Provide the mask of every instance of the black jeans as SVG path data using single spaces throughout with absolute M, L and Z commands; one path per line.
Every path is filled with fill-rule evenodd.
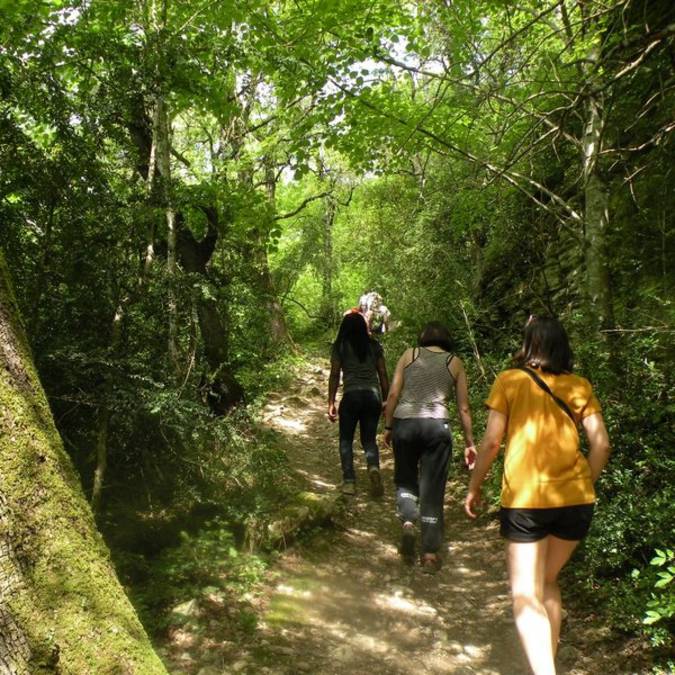
M 443 420 L 420 418 L 394 419 L 392 436 L 395 461 L 395 472 L 394 479 L 397 489 L 397 510 L 402 521 L 415 522 L 421 520 L 422 553 L 435 553 L 440 549 L 443 537 L 443 514 L 444 496 L 452 445 L 452 438 L 448 422 Z
M 368 466 L 379 466 L 379 453 L 376 441 L 377 427 L 382 408 L 380 396 L 372 390 L 355 390 L 346 392 L 343 396 L 339 406 L 339 443 L 343 480 L 348 481 L 355 481 L 355 475 L 353 461 L 353 443 L 357 422 L 360 426 L 360 438 L 365 453 Z

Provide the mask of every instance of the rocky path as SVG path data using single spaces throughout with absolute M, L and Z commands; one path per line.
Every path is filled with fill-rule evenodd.
M 327 675 L 416 675 L 450 673 L 458 675 L 526 675 L 528 671 L 520 650 L 510 611 L 503 547 L 494 518 L 483 516 L 473 523 L 464 516 L 461 505 L 466 477 L 459 461 L 454 464 L 446 501 L 446 543 L 443 568 L 434 576 L 423 574 L 418 566 L 405 566 L 398 554 L 399 525 L 394 515 L 391 451 L 382 448 L 382 470 L 386 488 L 384 497 L 375 500 L 368 494 L 365 462 L 359 447 L 357 454 L 357 496 L 341 497 L 336 425 L 330 424 L 325 416 L 326 368 L 315 366 L 298 369 L 296 383 L 290 390 L 271 395 L 263 414 L 264 424 L 273 430 L 304 490 L 332 497 L 342 505 L 332 525 L 315 529 L 280 555 L 269 571 L 264 585 L 256 594 L 257 630 L 231 647 L 221 669 L 206 668 L 198 672 L 203 675 L 219 672 L 292 675 L 303 673 Z M 610 635 L 591 614 L 572 612 L 564 625 L 559 668 L 560 675 L 628 674 L 650 672 L 628 665 L 620 639 Z

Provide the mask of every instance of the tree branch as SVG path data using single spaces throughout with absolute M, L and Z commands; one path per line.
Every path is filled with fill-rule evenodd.
M 274 220 L 279 220 L 286 219 L 292 217 L 296 215 L 301 211 L 310 203 L 319 199 L 332 195 L 332 191 L 328 191 L 306 198 L 297 208 L 290 212 L 283 214 L 274 216 Z
M 293 298 L 289 296 L 286 296 L 285 300 L 286 299 L 292 302 L 297 305 L 306 313 L 309 318 L 316 320 L 321 319 L 322 317 L 315 315 L 311 314 L 307 308 L 301 303 Z
M 478 71 L 502 49 L 516 37 L 530 28 L 561 5 L 564 3 L 560 0 L 537 14 L 527 23 L 519 29 L 509 35 L 498 45 L 483 59 L 475 66 Z
M 416 132 L 429 138 L 459 156 L 474 163 L 503 178 L 563 224 L 567 226 L 567 222 L 553 209 L 539 199 L 522 185 L 523 182 L 527 184 L 548 196 L 550 200 L 563 209 L 573 221 L 582 222 L 582 216 L 561 197 L 537 181 L 514 170 L 498 167 L 490 162 L 482 159 L 472 153 L 457 146 L 424 127 L 416 126 Z M 383 111 L 366 99 L 352 91 L 340 83 L 331 78 L 331 82 L 343 92 L 365 107 L 408 128 L 415 126 L 404 117 Z

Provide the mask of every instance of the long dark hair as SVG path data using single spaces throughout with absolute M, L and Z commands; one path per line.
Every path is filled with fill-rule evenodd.
M 349 344 L 357 356 L 361 363 L 365 360 L 370 348 L 370 338 L 365 317 L 361 313 L 354 312 L 344 316 L 340 325 L 335 342 L 335 347 L 340 356 L 344 356 L 344 348 L 345 344 Z
M 562 324 L 557 319 L 550 317 L 539 317 L 531 316 L 525 327 L 523 345 L 513 358 L 516 366 L 528 366 L 540 367 L 543 371 L 555 374 L 570 373 L 573 369 L 573 355 L 567 334 Z
M 426 324 L 420 334 L 418 341 L 418 345 L 422 347 L 436 346 L 448 352 L 453 351 L 452 339 L 449 330 L 443 323 L 437 321 L 433 321 Z

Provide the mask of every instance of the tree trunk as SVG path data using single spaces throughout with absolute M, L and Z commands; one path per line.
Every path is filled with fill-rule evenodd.
M 228 331 L 216 303 L 200 294 L 197 303 L 200 330 L 210 370 L 207 386 L 209 406 L 218 414 L 224 414 L 243 399 L 243 389 L 229 369 L 228 346 Z M 210 205 L 200 207 L 207 217 L 208 227 L 207 235 L 198 242 L 184 223 L 182 213 L 178 210 L 174 211 L 177 255 L 185 272 L 198 274 L 208 284 L 207 266 L 219 238 L 217 209 Z M 148 182 L 151 166 L 144 161 L 144 156 L 153 156 L 152 126 L 145 113 L 144 101 L 140 96 L 132 100 L 131 121 L 126 125 L 140 157 L 136 167 L 143 179 Z
M 601 94 L 591 94 L 588 102 L 586 126 L 582 144 L 583 152 L 583 169 L 585 205 L 584 220 L 585 229 L 584 238 L 585 244 L 584 251 L 586 267 L 586 283 L 591 324 L 597 328 L 612 328 L 614 322 L 611 291 L 607 266 L 607 249 L 606 240 L 609 221 L 609 189 L 605 178 L 602 173 L 599 160 L 602 146 L 604 126 L 604 108 Z M 594 63 L 598 57 L 595 49 L 591 54 L 590 62 Z
M 0 253 L 0 487 L 0 672 L 21 674 L 54 673 L 132 673 L 142 675 L 166 672 L 153 650 L 147 637 L 114 572 L 106 546 L 98 533 L 75 471 L 56 430 L 47 401 L 36 374 L 13 295 L 6 266 Z
M 94 513 L 98 514 L 101 504 L 105 474 L 107 467 L 109 428 L 111 415 L 110 400 L 112 396 L 114 385 L 114 381 L 112 373 L 108 373 L 104 376 L 103 393 L 103 402 L 98 411 L 95 449 L 96 461 L 91 498 L 91 506 Z M 122 331 L 128 305 L 131 303 L 131 296 L 127 293 L 119 302 L 113 317 L 109 347 L 109 356 L 112 360 L 117 357 L 122 336 Z
M 270 269 L 267 251 L 267 243 L 265 238 L 261 233 L 257 240 L 255 249 L 258 278 L 258 286 L 263 298 L 269 321 L 269 335 L 273 346 L 288 345 L 293 346 L 293 341 L 288 330 L 284 313 Z M 276 178 L 273 164 L 270 158 L 265 158 L 265 181 L 267 197 L 274 213 L 276 210 Z
M 605 125 L 605 114 L 603 94 L 601 90 L 597 90 L 599 66 L 602 57 L 600 44 L 595 44 L 589 50 L 584 63 L 577 61 L 575 66 L 580 80 L 589 93 L 586 105 L 586 115 L 584 132 L 581 140 L 582 158 L 582 172 L 584 191 L 584 228 L 583 249 L 586 271 L 585 282 L 589 323 L 595 330 L 613 326 L 612 298 L 609 280 L 606 238 L 609 221 L 609 188 L 601 170 L 600 161 Z M 560 10 L 569 48 L 575 49 L 577 41 L 565 3 L 561 3 Z M 596 21 L 585 16 L 583 4 L 579 4 L 579 9 L 583 19 L 582 34 L 589 33 L 594 29 L 587 23 Z
M 608 213 L 609 191 L 605 181 L 596 175 L 591 175 L 585 187 L 585 255 L 587 275 L 587 289 L 589 300 L 589 305 L 594 325 L 602 329 L 611 328 L 614 324 L 612 297 L 607 266 L 606 234 L 608 223 Z
M 224 414 L 243 399 L 243 389 L 229 370 L 229 349 L 228 330 L 222 318 L 217 304 L 214 299 L 199 291 L 196 298 L 197 309 L 200 331 L 203 340 L 205 354 L 210 371 L 206 385 L 208 404 L 215 413 Z M 205 209 L 210 229 L 203 240 L 197 241 L 188 228 L 181 226 L 181 213 L 177 214 L 178 235 L 177 248 L 185 270 L 189 274 L 196 274 L 208 281 L 207 266 L 217 242 L 217 212 L 213 209 Z
M 326 209 L 323 219 L 323 254 L 321 314 L 329 325 L 333 325 L 336 312 L 333 294 L 333 226 L 336 214 L 337 206 L 334 198 L 331 196 L 326 199 Z
M 91 496 L 91 504 L 93 512 L 97 515 L 101 505 L 105 475 L 107 468 L 109 429 L 111 416 L 110 401 L 114 386 L 113 374 L 109 372 L 104 375 L 103 394 L 103 404 L 98 411 L 95 448 L 96 463 Z M 131 293 L 125 293 L 119 300 L 116 307 L 111 326 L 111 334 L 108 351 L 111 359 L 117 358 L 125 319 L 128 307 L 132 301 Z M 154 221 L 150 223 L 144 258 L 137 282 L 137 295 L 142 292 L 148 279 L 154 259 L 154 245 L 155 229 Z M 149 200 L 153 190 L 156 173 L 156 139 L 154 135 L 149 150 L 149 161 L 146 182 L 146 194 Z
M 160 173 L 162 199 L 165 212 L 167 227 L 167 259 L 166 270 L 168 282 L 168 348 L 169 362 L 174 374 L 178 376 L 180 366 L 179 363 L 177 327 L 176 274 L 176 247 L 177 243 L 176 222 L 176 215 L 173 202 L 171 179 L 170 149 L 171 145 L 169 116 L 166 103 L 161 95 L 156 97 L 153 125 L 153 138 L 157 153 L 157 165 Z
M 10 609 L 8 604 L 17 594 L 26 592 L 26 588 L 17 556 L 13 539 L 12 522 L 7 500 L 0 490 L 0 673 L 29 673 L 29 664 L 31 660 L 32 651 L 28 635 Z
M 232 375 L 227 366 L 228 356 L 227 342 L 224 338 L 227 334 L 216 304 L 214 300 L 200 295 L 197 304 L 197 311 L 200 329 L 204 342 L 205 354 L 210 370 L 207 397 L 207 401 L 214 413 L 221 415 L 227 413 L 234 405 L 243 399 L 243 388 Z
M 293 348 L 293 341 L 288 330 L 282 306 L 272 282 L 268 266 L 263 272 L 263 288 L 265 288 L 265 304 L 269 317 L 269 325 L 271 341 L 274 345 L 289 345 Z
M 277 347 L 284 345 L 294 345 L 288 329 L 283 309 L 277 293 L 273 279 L 270 271 L 264 235 L 258 235 L 253 243 L 253 258 L 255 263 L 256 289 L 262 298 L 266 312 L 267 321 L 266 332 L 270 346 Z

